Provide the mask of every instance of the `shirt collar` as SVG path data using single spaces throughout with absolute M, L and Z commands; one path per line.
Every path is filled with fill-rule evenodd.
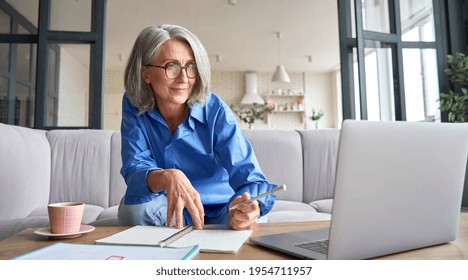
M 204 108 L 200 103 L 196 102 L 197 103 L 193 104 L 190 110 L 189 115 L 188 122 L 191 129 L 194 129 L 194 119 L 200 122 L 201 123 L 205 123 L 204 112 Z M 157 107 L 156 108 L 148 112 L 149 117 L 150 116 L 154 119 L 163 124 L 165 124 L 165 122 Z
M 195 119 L 201 123 L 205 123 L 204 111 L 204 107 L 199 103 L 197 102 L 193 104 L 190 110 L 189 117 L 189 125 L 190 125 L 193 130 L 194 128 L 193 118 L 194 119 Z
M 154 108 L 154 109 L 148 112 L 148 115 L 152 118 L 163 124 L 165 124 L 165 121 L 159 111 L 157 107 Z

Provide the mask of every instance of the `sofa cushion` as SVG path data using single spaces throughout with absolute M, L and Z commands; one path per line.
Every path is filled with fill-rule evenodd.
M 276 212 L 271 212 L 267 214 L 268 220 L 269 223 L 276 222 L 292 222 L 311 221 L 315 221 L 330 220 L 332 215 L 325 213 L 320 213 L 309 211 L 274 211 Z
M 320 200 L 314 201 L 308 204 L 315 208 L 317 212 L 327 213 L 331 214 L 332 213 L 333 199 L 323 199 L 325 200 Z
M 118 211 L 118 205 L 116 205 L 108 208 L 101 212 L 99 216 L 96 218 L 99 220 L 111 218 L 117 217 Z
M 1 221 L 0 232 L 0 240 L 2 240 L 18 233 L 27 228 L 41 228 L 49 226 L 49 221 L 48 217 L 41 216 L 39 217 L 26 217 L 14 219 L 4 220 Z
M 271 211 L 271 212 L 284 211 L 289 211 L 287 210 L 296 211 L 302 211 L 317 212 L 315 208 L 308 204 L 300 202 L 283 200 L 276 200 L 276 201 Z
M 310 221 L 329 220 L 331 217 L 331 215 L 324 213 L 318 213 L 316 209 L 310 205 L 305 203 L 292 201 L 282 200 L 276 200 L 275 204 L 271 211 L 267 215 L 267 222 L 287 222 Z
M 51 166 L 50 147 L 46 137 L 46 131 L 32 129 L 10 125 L 0 124 L 0 176 L 1 180 L 0 187 L 0 196 L 2 197 L 0 205 L 0 221 L 5 219 L 8 220 L 27 217 L 36 207 L 47 204 L 49 198 Z M 4 228 L 3 224 L 0 224 L 0 228 Z
M 119 226 L 118 218 L 117 217 L 113 217 L 111 218 L 99 219 L 91 223 L 90 224 L 90 225 L 97 226 Z
M 244 133 L 248 139 L 252 146 L 256 155 L 262 170 L 270 183 L 281 185 L 286 183 L 287 191 L 276 194 L 278 199 L 303 202 L 303 178 L 302 149 L 301 140 L 299 134 L 295 131 L 269 130 L 245 130 Z
M 47 137 L 50 143 L 52 160 L 52 169 L 50 199 L 51 203 L 57 202 L 70 201 L 82 202 L 107 208 L 109 204 L 110 160 L 110 152 L 112 131 L 96 130 L 54 130 L 47 133 Z

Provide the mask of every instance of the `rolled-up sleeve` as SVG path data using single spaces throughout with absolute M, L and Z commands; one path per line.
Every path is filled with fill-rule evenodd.
M 149 201 L 159 194 L 154 194 L 149 190 L 147 182 L 147 175 L 151 170 L 161 169 L 153 158 L 148 142 L 146 133 L 142 128 L 138 120 L 138 111 L 131 103 L 127 96 L 124 94 L 122 105 L 122 121 L 121 126 L 122 148 L 121 146 L 122 164 L 121 173 L 127 185 L 127 192 L 125 196 L 125 203 L 130 204 L 135 204 Z

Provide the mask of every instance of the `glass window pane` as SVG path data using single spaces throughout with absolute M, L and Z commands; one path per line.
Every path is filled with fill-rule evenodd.
M 72 44 L 53 45 L 49 49 L 49 72 L 48 93 L 46 123 L 47 126 L 88 126 L 89 105 L 89 74 L 90 46 L 85 44 L 76 45 Z
M 18 26 L 18 32 L 16 33 L 21 34 L 30 34 L 35 33 L 34 30 L 31 30 L 31 31 L 26 28 L 20 24 Z
M 37 44 L 31 44 L 31 52 L 30 56 L 31 68 L 31 74 L 30 81 L 33 86 L 34 84 L 33 88 L 35 88 L 36 80 L 37 59 Z
M 392 59 L 392 53 L 390 48 L 366 48 L 365 51 L 366 89 L 367 105 L 367 119 L 377 121 L 391 121 L 395 120 L 394 105 L 393 74 Z
M 28 44 L 17 44 L 16 47 L 17 47 L 16 68 L 16 79 L 18 80 L 31 82 L 33 73 L 30 71 L 34 71 L 33 70 L 31 66 L 36 63 L 33 61 L 34 57 L 32 57 L 32 45 Z
M 30 23 L 35 27 L 37 28 L 38 24 L 39 4 L 39 0 L 6 0 L 6 2 L 10 5 L 20 14 Z M 36 34 L 36 31 L 32 30 L 29 30 L 35 34 Z
M 355 10 L 355 2 L 354 0 L 350 0 L 351 4 L 350 2 L 351 21 L 352 37 L 352 38 L 356 38 L 356 27 Z
M 437 72 L 437 66 L 436 49 L 403 49 L 404 80 L 405 82 L 405 96 L 407 120 L 412 121 L 431 120 L 440 119 L 440 114 L 438 100 L 439 93 L 438 90 L 439 88 Z
M 29 118 L 28 117 L 28 102 L 30 99 L 30 87 L 17 83 L 15 93 L 16 93 L 15 102 L 15 115 L 14 124 L 16 125 L 23 126 L 27 126 Z
M 6 34 L 10 33 L 10 20 L 11 20 L 10 16 L 6 14 L 3 10 L 0 10 L 0 33 L 4 33 Z
M 355 107 L 354 105 L 355 113 L 355 118 L 358 120 L 362 119 L 361 118 L 361 113 L 360 94 L 359 71 L 358 67 L 357 52 L 357 48 L 353 48 L 353 61 L 354 61 L 353 65 L 353 69 L 354 89 L 354 101 Z
M 57 105 L 58 93 L 57 76 L 60 72 L 58 63 L 55 61 L 59 60 L 60 51 L 58 46 L 54 45 L 51 47 L 49 47 L 48 67 L 46 99 L 45 103 L 46 107 L 45 112 L 46 113 L 45 120 L 45 126 L 56 126 L 57 122 Z
M 420 41 L 431 42 L 435 41 L 434 20 L 433 11 L 432 0 L 400 0 L 401 25 L 402 35 L 402 41 Z
M 361 0 L 362 6 L 362 11 L 363 29 L 368 31 L 372 31 L 386 33 L 390 33 L 389 9 L 388 0 Z
M 50 30 L 71 31 L 76 31 L 91 32 L 91 22 L 92 0 L 83 0 L 79 1 L 73 0 L 51 0 L 50 23 Z
M 0 44 L 0 72 L 8 73 L 9 71 L 9 58 L 10 48 L 10 44 Z
M 0 123 L 7 123 L 8 121 L 8 100 L 7 96 L 9 83 L 9 80 L 5 77 L 0 76 Z

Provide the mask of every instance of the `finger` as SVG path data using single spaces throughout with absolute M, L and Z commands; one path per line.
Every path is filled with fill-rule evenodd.
M 244 201 L 246 200 L 241 197 L 243 196 L 238 196 L 230 203 L 229 208 L 230 208 L 237 204 L 242 203 L 240 202 Z
M 182 205 L 178 205 L 175 210 L 176 220 L 176 228 L 182 228 L 183 226 L 183 219 L 184 221 L 183 215 L 183 211 L 184 207 Z
M 236 229 L 251 229 L 257 223 L 260 212 L 259 210 L 250 212 L 243 212 L 239 210 L 233 210 L 230 216 L 230 220 L 231 228 Z
M 201 199 L 200 201 L 199 199 L 195 201 L 196 206 L 198 210 L 199 215 L 201 222 L 201 226 L 203 229 L 204 225 L 204 221 L 205 217 L 203 204 L 201 203 Z
M 167 226 L 170 227 L 174 226 L 173 223 L 174 213 L 175 209 L 175 205 L 172 201 L 168 199 L 167 217 L 166 220 Z
M 249 221 L 245 221 L 239 220 L 235 217 L 232 217 L 230 220 L 230 225 L 232 229 L 236 230 L 251 229 L 255 223 L 256 222 Z
M 200 213 L 198 208 L 196 207 L 194 203 L 190 203 L 192 204 L 186 206 L 186 208 L 191 216 L 196 229 L 203 229 L 203 221 L 201 217 L 202 214 Z
M 250 212 L 254 212 L 259 211 L 260 207 L 259 206 L 259 202 L 257 201 L 253 201 L 249 203 L 246 203 L 239 205 L 237 209 L 242 212 L 246 212 L 244 213 Z
M 233 217 L 236 221 L 243 222 L 250 222 L 255 221 L 258 219 L 259 215 L 259 211 L 255 211 L 245 212 L 239 210 L 233 213 Z

